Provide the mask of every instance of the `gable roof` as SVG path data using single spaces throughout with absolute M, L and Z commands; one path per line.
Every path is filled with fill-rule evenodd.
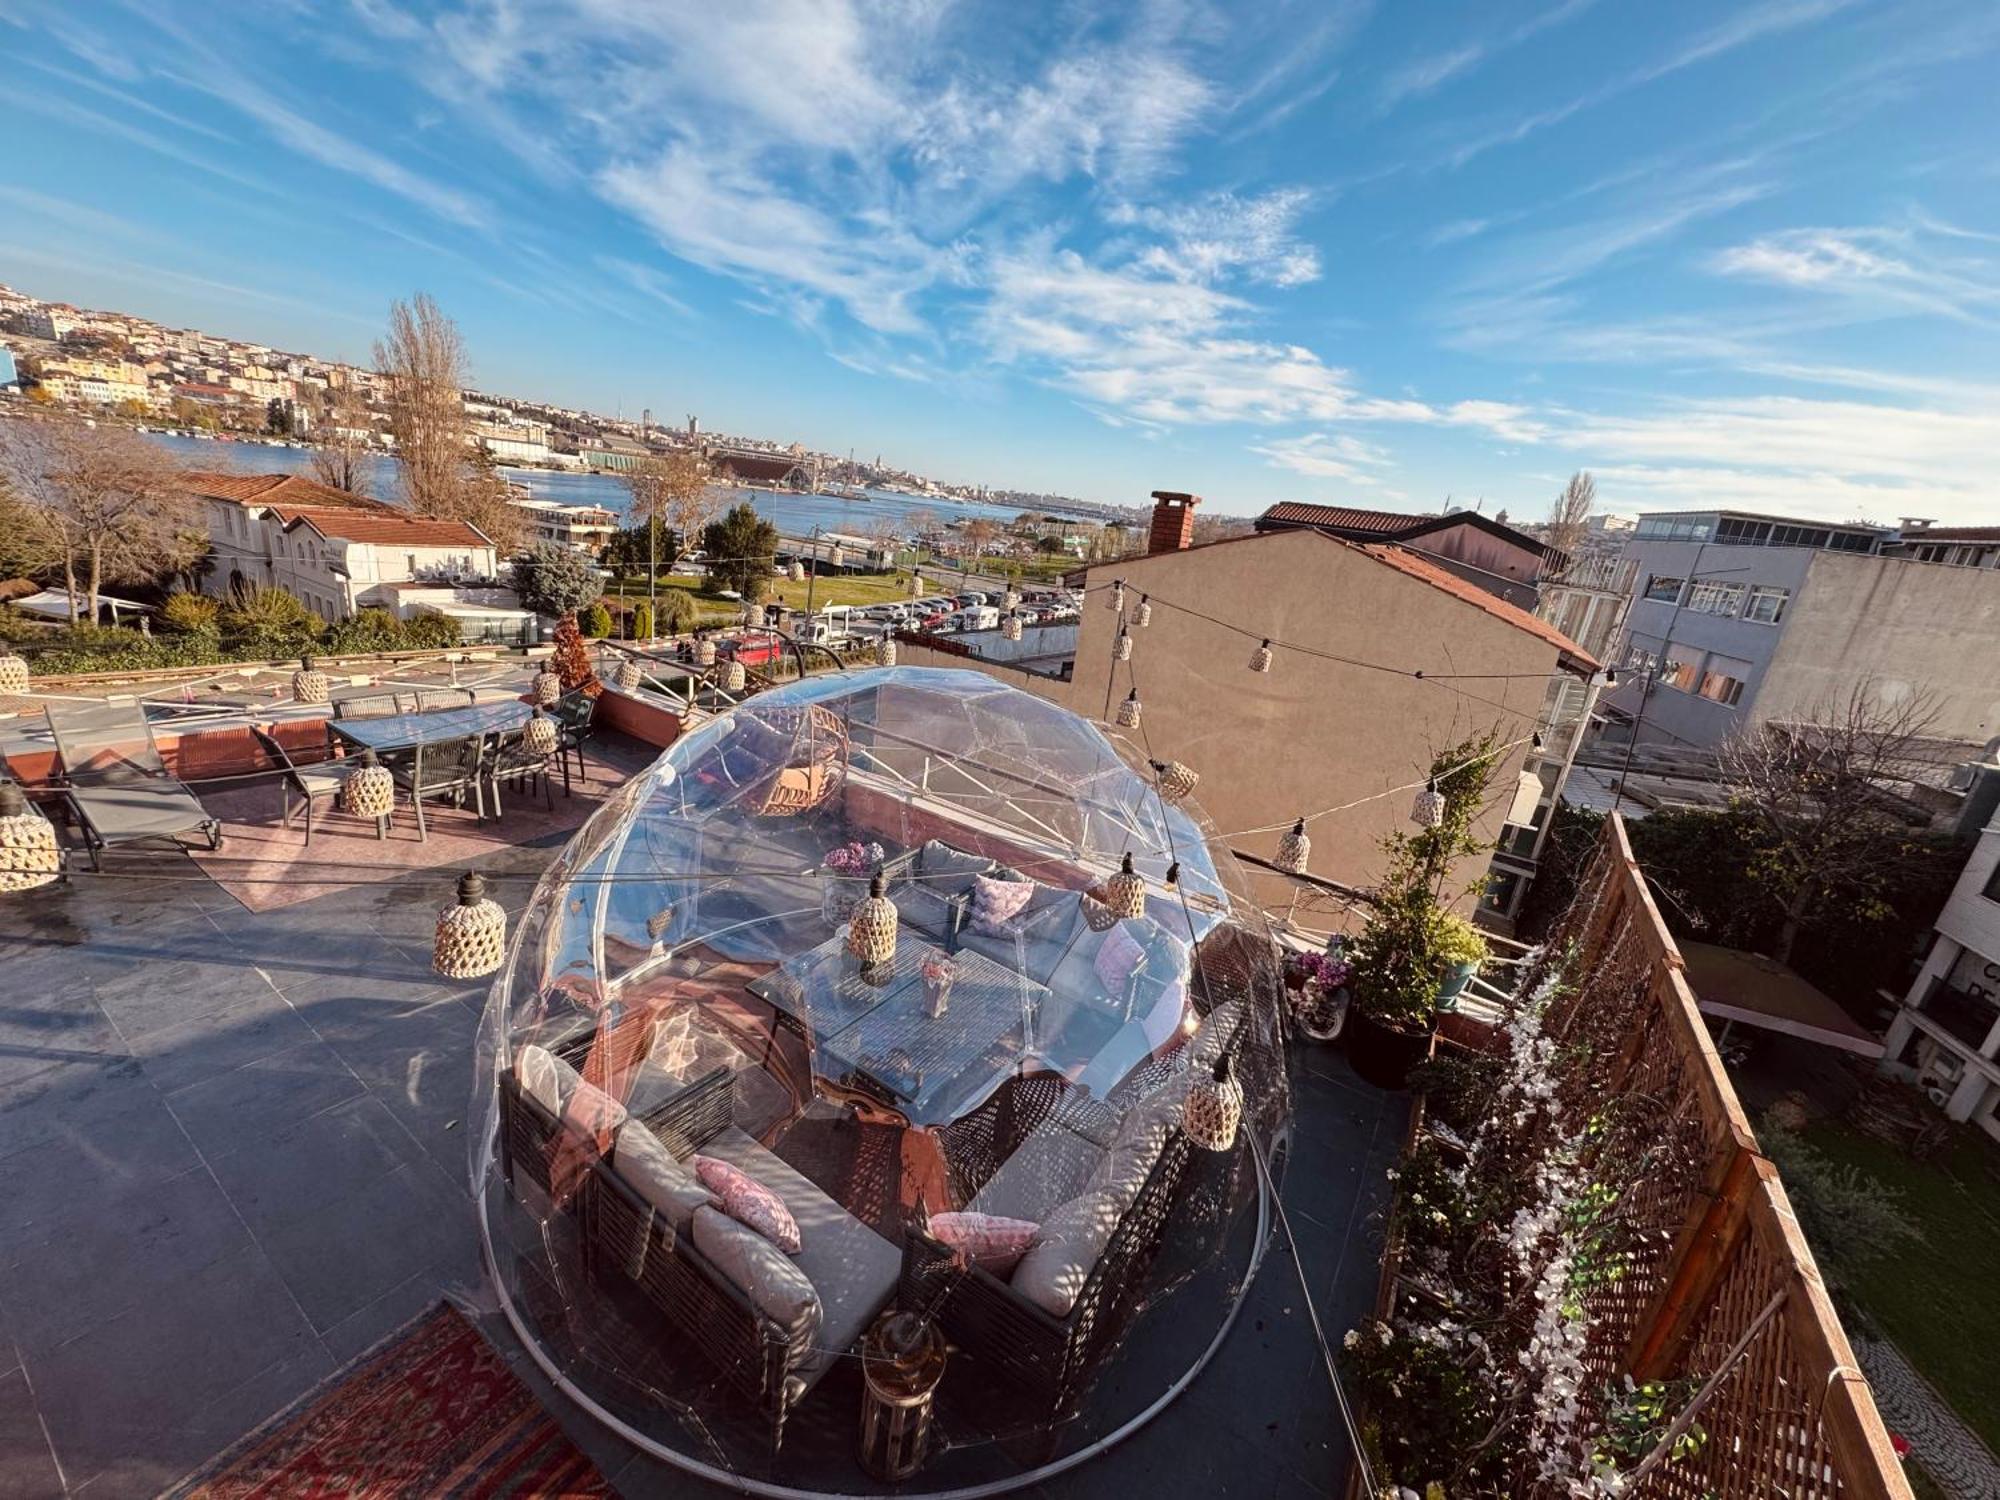
M 1354 540 L 1367 541 L 1408 542 L 1423 535 L 1467 524 L 1557 565 L 1567 561 L 1567 554 L 1516 528 L 1476 511 L 1458 510 L 1435 515 L 1420 515 L 1298 502 L 1280 502 L 1269 507 L 1254 523 L 1258 531 L 1309 527 Z
M 189 487 L 196 495 L 211 499 L 247 505 L 281 505 L 391 513 L 399 513 L 398 508 L 375 499 L 326 486 L 300 475 L 283 473 L 250 474 L 211 472 L 195 472 L 188 476 Z
M 271 511 L 289 531 L 300 525 L 309 526 L 325 538 L 370 544 L 486 548 L 494 544 L 469 522 L 418 516 L 386 507 L 380 511 L 351 507 L 287 506 L 271 506 Z

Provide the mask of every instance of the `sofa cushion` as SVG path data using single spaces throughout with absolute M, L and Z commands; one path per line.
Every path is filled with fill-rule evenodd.
M 1111 1189 L 1128 1206 L 1134 1202 L 1180 1121 L 1184 1093 L 1162 1087 L 1132 1106 L 1120 1121 L 1104 1159 L 1094 1171 L 1088 1186 L 1094 1189 Z
M 935 839 L 923 844 L 916 861 L 916 873 L 922 885 L 945 894 L 960 894 L 970 891 L 974 876 L 990 874 L 995 868 L 995 861 L 988 857 L 962 850 Z
M 1062 1206 L 1044 1222 L 1035 1243 L 1016 1267 L 1010 1284 L 1017 1293 L 1055 1318 L 1065 1318 L 1070 1314 L 1091 1272 L 1111 1240 L 1129 1203 L 1114 1186 L 1088 1189 Z
M 566 1091 L 565 1083 L 577 1079 L 574 1070 L 540 1045 L 529 1044 L 519 1049 L 515 1059 L 516 1077 L 523 1093 L 533 1099 L 552 1115 L 560 1117 Z
M 815 1355 L 824 1319 L 822 1302 L 808 1276 L 765 1237 L 715 1208 L 701 1207 L 692 1216 L 692 1239 L 696 1248 L 728 1282 L 740 1289 L 758 1313 L 784 1331 L 796 1362 L 810 1359 Z
M 769 1187 L 732 1163 L 697 1154 L 693 1159 L 695 1173 L 701 1184 L 716 1196 L 724 1212 L 765 1236 L 787 1254 L 797 1255 L 801 1248 L 801 1234 L 797 1224 L 781 1197 Z
M 972 1264 L 997 1276 L 1005 1276 L 1011 1271 L 1035 1241 L 1039 1227 L 1034 1221 L 995 1216 L 975 1211 L 933 1214 L 927 1222 L 927 1231 L 938 1243 L 963 1256 Z
M 1105 933 L 1092 960 L 1094 970 L 1107 996 L 1122 996 L 1148 960 L 1148 951 L 1128 929 L 1131 924 L 1121 922 Z
M 709 1190 L 640 1122 L 628 1121 L 617 1133 L 612 1158 L 612 1170 L 646 1202 L 668 1219 L 677 1234 L 687 1234 L 696 1209 L 715 1205 Z
M 1106 1152 L 1104 1144 L 1088 1138 L 1060 1119 L 1051 1118 L 1034 1127 L 966 1205 L 970 1210 L 1001 1217 L 1041 1221 L 1081 1188 Z
M 993 937 L 1009 936 L 1018 930 L 1017 920 L 1025 910 L 1035 890 L 1034 882 L 1022 880 L 1005 880 L 980 875 L 973 877 L 970 922 L 975 931 Z

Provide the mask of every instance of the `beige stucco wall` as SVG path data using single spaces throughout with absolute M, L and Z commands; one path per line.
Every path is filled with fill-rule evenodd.
M 1506 740 L 1529 736 L 1557 658 L 1556 648 L 1499 618 L 1315 532 L 1299 530 L 1092 568 L 1073 679 L 1067 684 L 908 647 L 901 659 L 912 664 L 972 666 L 1102 721 L 1135 684 L 1143 705 L 1142 729 L 1131 736 L 1144 754 L 1186 762 L 1203 777 L 1196 798 L 1223 834 L 1266 825 L 1371 796 L 1422 777 L 1435 752 L 1497 723 Z M 1407 824 L 1412 793 L 1402 792 L 1311 823 L 1311 872 L 1351 885 L 1367 886 L 1381 871 L 1380 837 Z M 1268 676 L 1248 670 L 1258 641 L 1171 605 L 1317 650 L 1413 671 L 1526 675 L 1467 681 L 1452 687 L 1282 650 Z M 1126 580 L 1128 613 L 1146 591 L 1156 602 L 1149 628 L 1134 631 L 1131 662 L 1112 662 L 1117 620 L 1100 585 Z M 1511 751 L 1495 780 L 1496 800 L 1481 822 L 1485 835 L 1496 836 L 1526 745 Z M 1259 898 L 1282 910 L 1293 894 L 1290 882 L 1269 874 L 1255 878 Z M 1273 831 L 1231 840 L 1236 847 L 1269 857 L 1281 835 Z M 1467 862 L 1464 882 L 1484 872 L 1484 857 Z M 1322 909 L 1301 925 L 1333 926 Z
M 1886 695 L 1928 691 L 1936 698 L 1939 712 L 1929 732 L 1935 736 L 1981 742 L 2000 734 L 2000 625 L 2000 571 L 1825 553 L 1814 557 L 1799 596 L 1792 601 L 1781 637 L 1751 710 L 1757 720 L 1809 718 L 1812 709 L 1870 680 Z

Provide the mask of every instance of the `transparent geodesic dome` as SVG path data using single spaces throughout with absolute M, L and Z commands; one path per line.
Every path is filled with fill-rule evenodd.
M 548 869 L 514 935 L 482 1026 L 472 1168 L 499 1294 L 535 1357 L 568 1391 L 636 1443 L 701 1473 L 765 1493 L 869 1493 L 886 1487 L 859 1452 L 877 1324 L 900 1312 L 943 1357 L 911 1378 L 930 1392 L 903 1419 L 921 1429 L 919 1468 L 898 1493 L 1009 1488 L 1096 1451 L 1161 1410 L 1220 1343 L 1266 1242 L 1270 1175 L 1282 1164 L 1290 1117 L 1278 958 L 1263 916 L 1193 799 L 1169 805 L 1143 755 L 1095 723 L 980 673 L 906 668 L 830 674 L 762 694 L 687 733 L 604 804 Z M 895 910 L 893 952 L 858 958 L 854 929 L 882 923 L 875 899 Z M 768 1189 L 797 1226 L 796 1246 L 732 1174 Z M 1242 1126 L 1218 1141 L 1213 1122 L 1240 1089 Z M 1145 892 L 1121 907 L 1117 879 L 1127 857 Z

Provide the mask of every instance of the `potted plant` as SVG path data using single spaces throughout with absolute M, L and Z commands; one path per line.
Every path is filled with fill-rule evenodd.
M 1474 970 L 1485 955 L 1484 941 L 1470 924 L 1450 911 L 1453 900 L 1478 894 L 1484 876 L 1458 891 L 1449 889 L 1458 865 L 1488 848 L 1471 830 L 1501 756 L 1498 734 L 1486 733 L 1445 750 L 1433 761 L 1424 798 L 1443 803 L 1414 833 L 1394 832 L 1382 841 L 1388 862 L 1364 928 L 1349 950 L 1353 1004 L 1344 1029 L 1351 1063 L 1362 1078 L 1383 1088 L 1405 1088 L 1410 1070 L 1430 1053 L 1441 999 L 1454 1002 L 1470 977 L 1469 963 Z

